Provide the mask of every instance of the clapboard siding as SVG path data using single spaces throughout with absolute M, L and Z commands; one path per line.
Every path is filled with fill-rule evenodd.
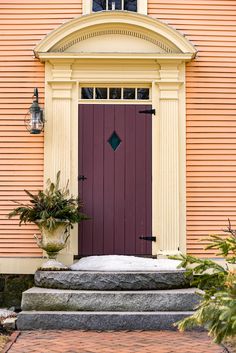
M 188 64 L 186 72 L 187 101 L 187 248 L 189 253 L 202 256 L 212 255 L 214 253 L 202 251 L 206 243 L 204 239 L 211 233 L 221 233 L 221 229 L 226 227 L 228 217 L 232 220 L 232 224 L 236 226 L 236 116 L 236 89 L 236 2 L 227 0 L 149 0 L 148 11 L 150 15 L 163 21 L 181 32 L 196 46 L 198 53 L 196 60 Z
M 44 102 L 44 65 L 34 59 L 33 50 L 39 41 L 47 34 L 64 22 L 82 14 L 82 0 L 27 0 L 1 0 L 0 5 L 0 126 L 0 256 L 4 257 L 13 256 L 39 256 L 41 252 L 36 245 L 32 235 L 38 230 L 33 226 L 29 225 L 19 228 L 17 220 L 7 220 L 7 214 L 14 206 L 12 201 L 16 200 L 26 202 L 27 198 L 22 189 L 28 189 L 36 193 L 43 185 L 43 135 L 37 136 L 31 136 L 24 128 L 24 117 L 32 101 L 33 87 L 38 87 L 40 96 L 39 101 L 42 106 Z
M 181 32 L 195 45 L 199 52 L 195 61 L 187 65 L 187 209 L 187 241 L 188 251 L 194 255 L 207 256 L 203 250 L 206 236 L 210 233 L 217 232 L 226 225 L 228 216 L 236 226 L 236 118 L 235 92 L 236 72 L 236 3 L 230 0 L 148 0 L 148 14 L 163 21 Z M 33 239 L 35 228 L 31 226 L 18 227 L 17 221 L 7 219 L 6 215 L 12 209 L 14 200 L 26 200 L 23 188 L 37 191 L 43 185 L 43 136 L 31 136 L 25 131 L 24 116 L 32 101 L 33 88 L 38 86 L 40 95 L 40 104 L 43 105 L 44 85 L 44 65 L 33 58 L 33 49 L 44 36 L 64 22 L 82 14 L 82 0 L 2 0 L 0 4 L 0 169 L 0 256 L 39 256 L 40 252 Z

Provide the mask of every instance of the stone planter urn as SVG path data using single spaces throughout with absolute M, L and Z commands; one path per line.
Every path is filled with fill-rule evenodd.
M 49 230 L 40 220 L 35 222 L 41 231 L 41 235 L 40 239 L 36 234 L 35 236 L 36 242 L 37 240 L 37 245 L 47 253 L 48 261 L 41 266 L 41 269 L 48 270 L 53 270 L 64 269 L 68 268 L 66 266 L 57 261 L 57 256 L 59 252 L 67 246 L 67 242 L 70 234 L 69 231 L 69 222 L 60 220 L 57 220 L 56 225 L 52 230 Z
M 25 189 L 25 193 L 29 199 L 28 203 L 24 204 L 18 202 L 18 206 L 10 212 L 8 216 L 10 219 L 14 217 L 19 217 L 19 225 L 29 223 L 33 223 L 37 225 L 41 232 L 41 237 L 34 236 L 38 246 L 46 252 L 49 260 L 41 266 L 41 270 L 63 270 L 68 268 L 56 260 L 59 251 L 60 251 L 66 247 L 70 233 L 70 229 L 73 228 L 73 224 L 78 224 L 82 221 L 88 219 L 88 217 L 80 211 L 83 206 L 80 196 L 74 197 L 71 195 L 68 187 L 69 181 L 67 183 L 65 187 L 60 188 L 60 170 L 57 175 L 55 184 L 48 178 L 46 190 L 39 190 L 37 194 L 33 194 Z

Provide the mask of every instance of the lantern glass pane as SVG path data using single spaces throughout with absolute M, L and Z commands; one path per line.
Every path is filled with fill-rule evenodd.
M 39 112 L 33 112 L 31 115 L 31 119 L 29 120 L 28 129 L 29 130 L 31 134 L 40 134 L 42 132 L 44 124 L 43 122 L 42 111 L 37 111 Z

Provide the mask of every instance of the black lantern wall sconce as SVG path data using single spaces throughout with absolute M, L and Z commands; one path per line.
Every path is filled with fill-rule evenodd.
M 31 134 L 39 134 L 43 131 L 44 127 L 44 122 L 45 124 L 43 113 L 43 109 L 41 109 L 38 103 L 38 90 L 36 87 L 34 90 L 34 99 L 32 105 L 31 105 L 27 114 L 25 118 L 25 124 L 26 128 L 30 133 Z

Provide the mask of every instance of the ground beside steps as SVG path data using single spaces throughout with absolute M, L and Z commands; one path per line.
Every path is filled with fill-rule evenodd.
M 195 292 L 195 288 L 189 288 L 184 275 L 184 271 L 166 271 L 145 273 L 141 272 L 108 272 L 82 272 L 78 271 L 52 272 L 39 271 L 35 276 L 35 282 L 37 286 L 23 293 L 22 304 L 23 311 L 19 314 L 17 324 L 18 330 L 55 329 L 114 330 L 153 330 L 174 329 L 173 324 L 183 318 L 192 314 L 199 301 L 199 297 Z

